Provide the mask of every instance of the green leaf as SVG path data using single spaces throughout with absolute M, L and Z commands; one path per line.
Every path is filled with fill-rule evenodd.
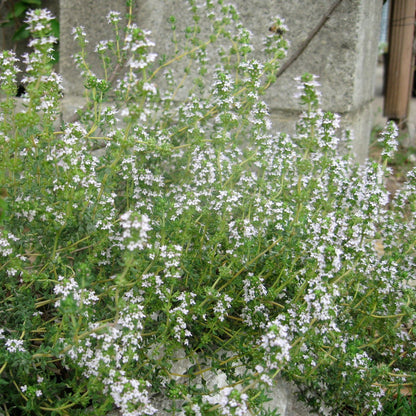
M 19 17 L 25 13 L 28 8 L 23 2 L 20 2 L 16 3 L 12 12 L 8 15 L 8 19 L 11 19 Z M 10 14 L 10 18 L 9 16 Z
M 41 6 L 41 0 L 22 0 L 22 3 L 24 3 L 28 5 L 34 5 Z
M 59 49 L 55 48 L 54 49 L 52 52 L 52 58 L 51 63 L 54 64 L 58 63 L 59 61 Z
M 9 18 L 9 14 L 7 17 L 8 20 L 6 20 L 1 23 L 0 22 L 0 27 L 7 27 L 14 26 L 15 23 Z
M 7 204 L 5 200 L 1 198 L 0 199 L 0 223 L 1 223 L 5 220 L 7 211 Z
M 59 39 L 60 31 L 60 27 L 58 19 L 54 19 L 49 23 L 51 23 L 51 27 L 52 31 L 51 30 L 52 35 Z
M 28 26 L 25 24 L 18 28 L 13 35 L 12 38 L 13 41 L 17 41 L 21 40 L 26 39 L 30 36 L 30 33 L 28 29 Z

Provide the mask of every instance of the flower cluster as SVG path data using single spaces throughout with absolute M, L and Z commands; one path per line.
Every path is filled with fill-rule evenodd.
M 244 416 L 248 414 L 249 410 L 247 403 L 248 395 L 244 393 L 240 393 L 237 389 L 233 389 L 232 387 L 226 387 L 221 390 L 219 394 L 213 397 L 206 398 L 207 403 L 219 407 L 219 415 L 229 416 L 233 415 L 238 416 Z
M 121 238 L 122 244 L 122 249 L 126 248 L 128 251 L 142 250 L 147 242 L 147 237 L 148 233 L 151 229 L 149 222 L 149 218 L 145 215 L 139 217 L 130 211 L 128 211 L 120 217 L 121 223 L 120 221 L 123 230 Z
M 398 129 L 397 125 L 393 122 L 389 122 L 385 129 L 381 133 L 378 140 L 383 146 L 382 156 L 387 159 L 391 159 L 394 155 L 398 148 L 398 143 L 397 139 L 398 135 Z
M 3 92 L 10 96 L 16 94 L 17 74 L 21 70 L 15 65 L 19 61 L 14 52 L 10 51 L 1 51 L 0 56 L 0 81 Z

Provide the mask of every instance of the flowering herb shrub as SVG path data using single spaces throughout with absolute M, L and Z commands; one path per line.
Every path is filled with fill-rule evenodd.
M 0 124 L 2 211 L 0 230 L 0 373 L 1 411 L 7 415 L 83 415 L 91 408 L 94 415 L 104 415 L 115 406 L 124 416 L 159 414 L 165 407 L 177 414 L 199 415 L 273 414 L 264 404 L 280 376 L 297 383 L 304 399 L 324 415 L 348 411 L 355 414 L 377 414 L 399 385 L 412 385 L 415 372 L 414 291 L 407 282 L 414 277 L 416 171 L 410 172 L 408 181 L 391 201 L 383 183 L 387 162 L 396 145 L 396 126 L 388 125 L 381 138 L 386 148 L 381 163 L 356 164 L 353 157 L 337 152 L 340 142 L 348 139 L 339 133 L 339 117 L 320 111 L 317 79 L 308 73 L 299 79 L 299 97 L 305 107 L 293 136 L 276 133 L 270 122 L 267 104 L 260 98 L 273 81 L 287 47 L 284 23 L 276 18 L 281 31 L 267 35 L 259 58 L 255 58 L 249 31 L 242 26 L 235 8 L 220 1 L 199 6 L 189 1 L 194 26 L 188 26 L 184 42 L 177 40 L 176 19 L 171 17 L 174 46 L 172 56 L 156 57 L 150 35 L 132 23 L 131 8 L 125 26 L 116 11 L 107 15 L 115 36 L 98 44 L 96 50 L 103 60 L 103 79 L 94 74 L 85 55 L 86 35 L 83 28 L 73 30 L 81 51 L 74 57 L 85 82 L 87 104 L 75 122 L 60 122 L 61 77 L 51 69 L 51 13 L 40 9 L 27 14 L 33 37 L 33 53 L 24 57 L 26 93 L 18 106 L 15 97 L 18 58 L 6 50 L 0 55 L 2 101 Z M 186 100 L 174 100 L 185 78 L 195 80 Z M 204 37 L 198 26 L 202 13 L 213 31 Z M 217 65 L 209 65 L 207 52 L 213 45 L 218 57 Z M 185 71 L 178 73 L 175 64 L 185 61 Z

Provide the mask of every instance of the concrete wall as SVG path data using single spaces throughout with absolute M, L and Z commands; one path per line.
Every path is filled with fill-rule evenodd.
M 294 78 L 306 72 L 313 73 L 320 76 L 323 110 L 337 112 L 344 116 L 344 127 L 351 128 L 355 138 L 353 148 L 359 161 L 363 161 L 367 155 L 368 143 L 371 131 L 372 103 L 375 87 L 375 76 L 382 7 L 382 0 L 343 0 L 322 29 L 303 53 L 268 92 L 267 100 L 272 110 L 272 117 L 278 130 L 291 132 L 300 109 L 297 100 L 294 96 L 296 89 Z M 67 96 L 79 96 L 82 86 L 71 59 L 75 45 L 72 39 L 71 28 L 78 25 L 84 26 L 90 40 L 91 52 L 98 41 L 110 37 L 109 30 L 105 17 L 110 10 L 117 10 L 125 14 L 126 8 L 124 0 L 60 0 L 61 48 L 60 68 L 64 77 Z M 288 35 L 291 45 L 289 56 L 294 52 L 333 4 L 333 0 L 292 0 L 288 1 L 266 0 L 234 0 L 245 24 L 253 32 L 256 44 L 261 45 L 259 38 L 267 32 L 272 18 L 277 14 L 285 19 L 290 31 Z M 178 26 L 190 18 L 187 0 L 136 0 L 135 12 L 138 24 L 143 28 L 151 30 L 159 52 L 169 49 L 171 36 L 167 20 L 173 13 L 178 19 Z M 261 53 L 260 46 L 257 53 Z

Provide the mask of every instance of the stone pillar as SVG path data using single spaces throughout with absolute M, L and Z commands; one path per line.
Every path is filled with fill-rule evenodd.
M 321 84 L 323 110 L 337 112 L 343 116 L 344 126 L 351 129 L 354 137 L 353 150 L 360 162 L 366 159 L 372 124 L 372 105 L 375 87 L 375 76 L 382 5 L 382 0 L 343 0 L 302 54 L 278 80 L 268 93 L 267 98 L 277 130 L 291 132 L 300 110 L 299 104 L 294 96 L 296 89 L 294 78 L 308 72 L 319 75 Z M 233 0 L 246 26 L 253 32 L 257 53 L 261 54 L 261 36 L 267 33 L 274 16 L 278 15 L 284 18 L 289 29 L 288 37 L 291 44 L 289 55 L 293 54 L 335 2 L 337 0 L 294 0 L 277 2 L 276 0 Z M 79 94 L 81 85 L 73 67 L 71 56 L 76 49 L 72 39 L 71 30 L 74 25 L 84 25 L 93 48 L 97 41 L 109 37 L 106 16 L 110 9 L 125 13 L 125 0 L 60 0 L 61 44 L 61 72 L 64 77 L 67 96 Z M 136 0 L 138 24 L 144 29 L 152 30 L 153 39 L 158 47 L 165 48 L 171 36 L 168 21 L 169 15 L 175 15 L 178 19 L 178 25 L 188 14 L 188 2 L 184 0 Z

